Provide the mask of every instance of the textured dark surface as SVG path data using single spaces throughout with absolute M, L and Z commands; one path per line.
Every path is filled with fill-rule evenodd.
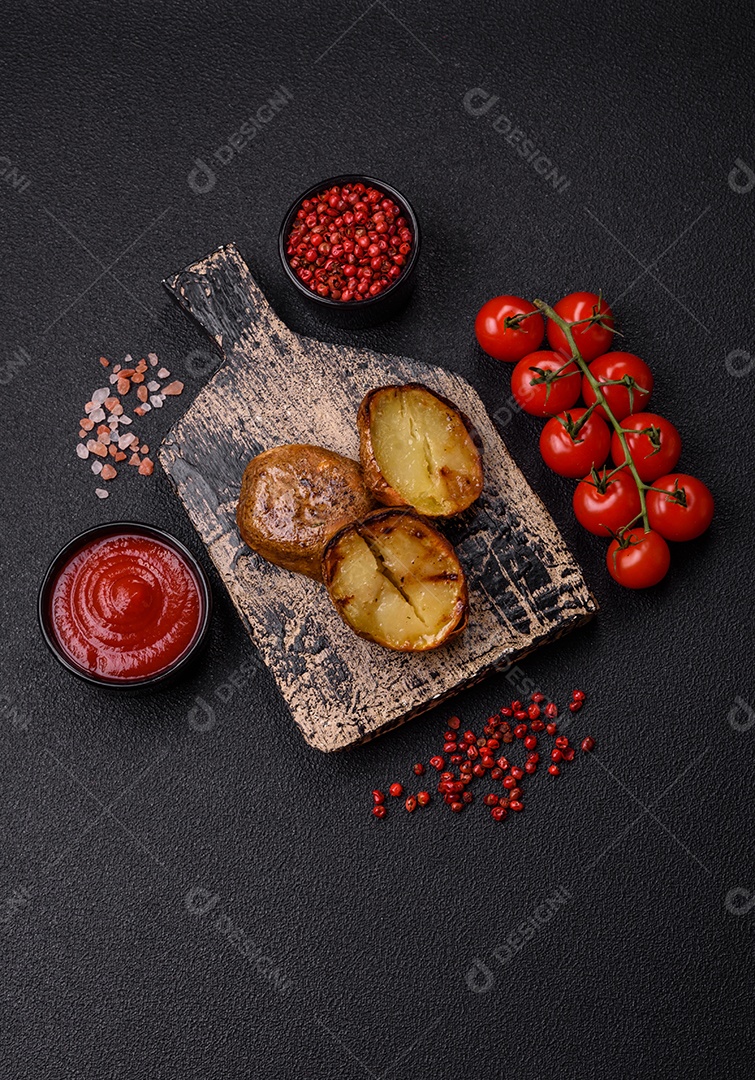
M 597 608 L 582 575 L 542 503 L 527 484 L 498 435 L 477 392 L 458 374 L 408 358 L 322 342 L 292 333 L 273 312 L 236 247 L 229 244 L 165 281 L 167 288 L 224 352 L 225 362 L 163 442 L 159 457 L 293 717 L 309 744 L 327 752 L 347 748 L 393 728 L 586 622 Z M 420 380 L 458 406 L 474 428 L 484 457 L 485 487 L 478 501 L 456 521 L 439 524 L 453 540 L 467 578 L 470 616 L 466 631 L 442 650 L 418 654 L 390 652 L 358 637 L 339 617 L 322 586 L 274 565 L 251 552 L 238 533 L 236 511 L 243 472 L 250 459 L 264 449 L 283 444 L 324 445 L 356 461 L 360 457 L 356 417 L 361 400 L 374 387 L 409 383 Z
M 754 726 L 737 698 L 752 707 L 752 409 L 755 369 L 738 351 L 755 353 L 752 311 L 754 195 L 736 159 L 754 169 L 751 5 L 582 4 L 325 3 L 279 7 L 160 5 L 14 5 L 3 12 L 1 151 L 29 182 L 0 181 L 3 257 L 0 429 L 3 494 L 1 862 L 2 1078 L 340 1078 L 751 1077 L 755 870 L 751 859 Z M 477 386 L 518 462 L 562 529 L 602 607 L 594 622 L 522 663 L 523 676 L 562 699 L 578 684 L 590 694 L 575 730 L 595 734 L 600 750 L 553 783 L 535 776 L 525 813 L 495 828 L 480 806 L 458 817 L 434 810 L 371 821 L 369 789 L 399 776 L 436 746 L 448 709 L 440 709 L 353 753 L 328 757 L 306 747 L 282 711 L 270 677 L 250 667 L 248 640 L 219 584 L 210 648 L 190 679 L 152 699 L 112 698 L 71 681 L 43 648 L 34 619 L 35 590 L 50 556 L 72 533 L 103 520 L 135 516 L 169 529 L 206 558 L 165 476 L 123 478 L 105 504 L 94 499 L 91 473 L 74 458 L 75 426 L 85 394 L 99 383 L 98 355 L 155 350 L 187 385 L 185 397 L 151 418 L 154 444 L 212 370 L 204 341 L 158 284 L 168 272 L 235 238 L 278 313 L 296 331 L 441 363 Z M 656 372 L 655 406 L 681 428 L 684 466 L 713 486 L 719 512 L 709 535 L 676 554 L 667 582 L 646 596 L 623 593 L 606 579 L 602 542 L 581 533 L 571 516 L 569 484 L 547 474 L 536 453 L 537 421 L 506 414 L 508 372 L 478 353 L 470 328 L 477 306 L 499 290 L 554 298 L 576 287 L 602 287 L 616 308 L 627 346 L 644 356 Z M 411 306 L 391 324 L 357 335 L 331 329 L 292 297 L 277 260 L 277 228 L 289 201 L 314 178 L 358 168 L 386 177 L 413 201 L 425 226 L 421 273 Z M 199 195 L 186 182 L 197 157 L 207 161 L 283 84 L 292 96 Z M 570 186 L 559 192 L 506 142 L 502 113 L 548 154 Z M 506 939 L 560 886 L 571 896 L 507 964 Z M 466 722 L 476 721 L 513 692 L 503 677 L 487 681 L 454 702 Z M 466 976 L 477 957 L 495 980 L 486 993 L 470 992 Z M 289 989 L 258 973 L 247 941 L 263 949 Z M 462 104 L 474 87 L 501 99 L 476 118 Z

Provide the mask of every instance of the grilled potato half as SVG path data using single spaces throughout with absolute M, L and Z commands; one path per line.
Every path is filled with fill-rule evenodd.
M 244 472 L 236 518 L 241 537 L 257 554 L 282 567 L 322 581 L 322 555 L 328 540 L 345 524 L 363 516 L 372 508 L 373 502 L 365 486 L 358 463 L 330 450 L 307 444 L 288 444 L 269 449 L 255 457 L 247 466 Z
M 410 510 L 380 509 L 341 529 L 328 543 L 323 558 L 323 579 L 337 611 L 358 635 L 396 651 L 424 651 L 437 648 L 463 631 L 468 620 L 468 601 L 466 579 L 453 545 L 426 521 Z
M 368 393 L 360 405 L 357 422 L 360 439 L 360 455 L 365 482 L 377 501 L 388 506 L 412 506 L 425 517 L 449 518 L 467 509 L 479 496 L 483 487 L 483 471 L 480 453 L 472 437 L 468 421 L 452 403 L 419 383 L 377 388 Z

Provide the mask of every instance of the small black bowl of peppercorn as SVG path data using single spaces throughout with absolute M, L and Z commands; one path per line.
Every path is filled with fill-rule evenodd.
M 391 186 L 377 179 L 357 174 L 347 174 L 330 178 L 312 186 L 295 200 L 286 214 L 279 235 L 279 252 L 284 271 L 301 295 L 318 306 L 324 315 L 341 325 L 354 328 L 376 324 L 396 313 L 407 301 L 414 285 L 420 246 L 419 224 L 415 212 L 404 196 Z

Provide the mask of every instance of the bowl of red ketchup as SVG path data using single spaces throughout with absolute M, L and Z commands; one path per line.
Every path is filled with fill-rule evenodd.
M 39 625 L 49 648 L 64 667 L 89 683 L 117 689 L 149 688 L 173 678 L 186 667 L 204 642 L 210 622 L 212 599 L 207 576 L 193 555 L 173 536 L 152 526 L 130 522 L 116 522 L 86 531 L 65 545 L 51 562 L 40 589 L 38 604 Z

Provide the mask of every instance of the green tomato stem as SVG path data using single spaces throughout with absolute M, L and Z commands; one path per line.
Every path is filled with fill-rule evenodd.
M 641 512 L 636 516 L 642 518 L 644 529 L 648 532 L 650 527 L 647 512 L 645 493 L 648 488 L 641 479 L 630 455 L 625 432 L 611 410 L 599 383 L 592 374 L 587 363 L 581 355 L 575 343 L 571 325 L 556 313 L 554 309 L 542 300 L 536 299 L 533 303 L 544 315 L 558 325 L 564 334 L 571 349 L 571 361 L 576 363 L 591 386 L 596 396 L 596 405 L 601 405 L 620 441 L 625 457 L 625 465 L 629 470 L 636 484 L 640 500 Z

